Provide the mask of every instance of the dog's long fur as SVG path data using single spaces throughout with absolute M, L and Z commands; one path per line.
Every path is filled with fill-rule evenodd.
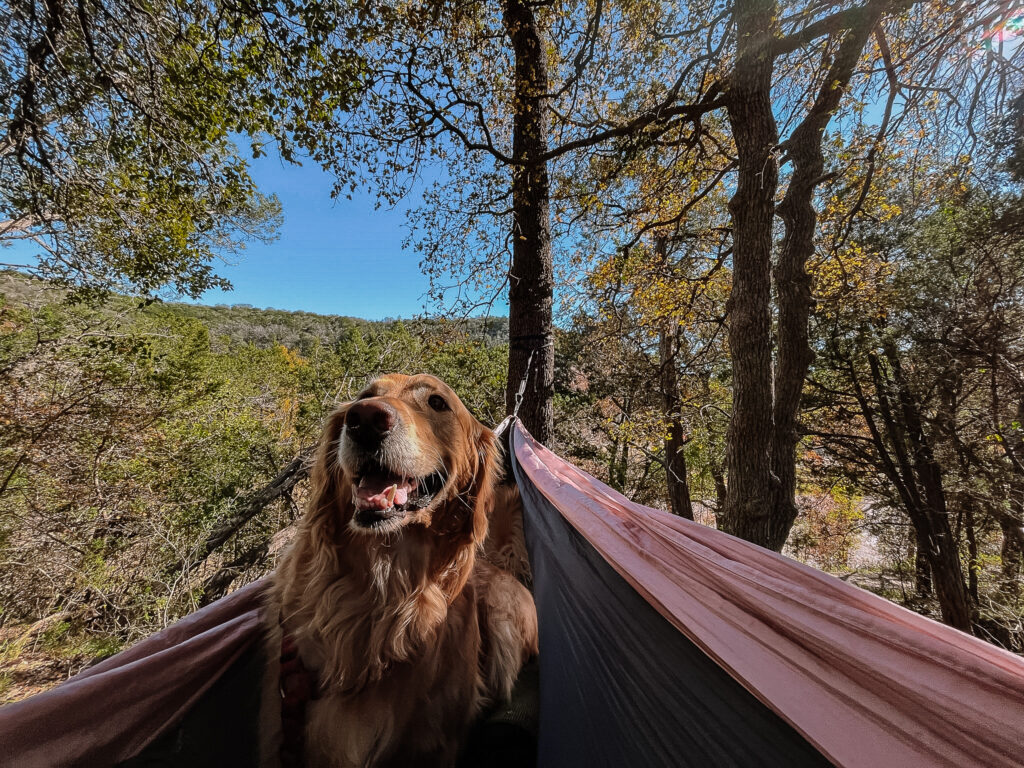
M 408 514 L 397 529 L 366 531 L 354 522 L 353 478 L 345 466 L 347 404 L 329 418 L 313 472 L 311 500 L 293 543 L 273 577 L 270 643 L 280 642 L 277 622 L 295 641 L 302 662 L 316 677 L 322 693 L 306 707 L 306 764 L 342 768 L 351 766 L 452 765 L 467 727 L 488 699 L 507 697 L 524 661 L 537 651 L 536 613 L 529 592 L 511 575 L 476 555 L 488 532 L 488 512 L 494 505 L 498 468 L 494 435 L 471 416 L 447 385 L 432 377 L 387 376 L 375 382 L 365 396 L 384 398 L 397 409 L 411 444 L 432 461 L 439 461 L 448 480 L 428 507 Z M 427 392 L 441 393 L 451 406 L 450 413 L 438 415 L 424 405 Z

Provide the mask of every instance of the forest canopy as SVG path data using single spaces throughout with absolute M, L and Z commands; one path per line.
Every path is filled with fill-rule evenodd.
M 1024 651 L 1024 71 L 1024 11 L 1012 2 L 866 0 L 860 4 L 771 0 L 403 3 L 351 0 L 252 2 L 1 1 L 0 243 L 31 243 L 37 258 L 0 274 L 0 641 L 6 664 L 29 651 L 85 662 L 160 627 L 270 567 L 301 507 L 309 458 L 325 415 L 382 371 L 427 371 L 444 377 L 486 424 L 514 409 L 534 435 L 629 497 L 782 551 L 1007 648 Z M 355 318 L 173 303 L 227 283 L 221 261 L 274 237 L 283 215 L 273 190 L 256 187 L 247 158 L 269 152 L 328 172 L 337 198 L 367 188 L 384 204 L 413 198 L 407 245 L 432 283 L 426 319 L 372 323 Z M 21 677 L 5 671 L 0 683 L 19 695 Z M 508 318 L 488 316 L 507 300 Z

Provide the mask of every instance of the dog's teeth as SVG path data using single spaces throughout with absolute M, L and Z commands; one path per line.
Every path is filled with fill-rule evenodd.
M 385 491 L 385 497 L 389 505 L 393 505 L 395 497 L 397 493 L 398 486 L 397 483 L 389 487 Z

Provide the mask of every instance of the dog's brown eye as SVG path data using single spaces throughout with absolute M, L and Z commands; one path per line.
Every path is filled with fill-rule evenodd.
M 429 406 L 436 411 L 440 412 L 449 410 L 449 407 L 444 398 L 439 395 L 435 394 L 429 397 L 428 402 Z

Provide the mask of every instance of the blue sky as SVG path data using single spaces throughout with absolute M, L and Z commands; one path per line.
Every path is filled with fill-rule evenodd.
M 279 239 L 269 244 L 252 243 L 230 265 L 218 265 L 218 273 L 232 282 L 234 291 L 208 291 L 199 303 L 249 304 L 256 306 L 378 319 L 386 317 L 408 317 L 423 312 L 427 281 L 418 268 L 418 256 L 411 250 L 403 251 L 406 210 L 418 202 L 419 188 L 397 209 L 375 209 L 375 199 L 370 191 L 360 191 L 350 199 L 331 200 L 331 178 L 310 161 L 299 167 L 282 163 L 278 157 L 271 155 L 250 162 L 254 178 L 264 194 L 277 194 L 283 207 L 284 220 Z
M 262 192 L 279 196 L 284 218 L 278 239 L 268 244 L 249 243 L 244 251 L 215 266 L 217 273 L 232 283 L 233 291 L 208 290 L 196 304 L 238 304 L 359 317 L 368 319 L 407 318 L 424 313 L 428 281 L 419 269 L 419 255 L 401 247 L 406 234 L 406 212 L 420 202 L 423 188 L 418 186 L 397 208 L 375 208 L 375 198 L 370 190 L 357 191 L 351 199 L 331 199 L 332 178 L 310 160 L 301 166 L 282 163 L 276 154 L 250 161 L 251 173 Z M 0 261 L 9 264 L 32 264 L 39 249 L 30 242 L 21 240 L 0 253 Z M 243 140 L 240 151 L 247 149 Z

